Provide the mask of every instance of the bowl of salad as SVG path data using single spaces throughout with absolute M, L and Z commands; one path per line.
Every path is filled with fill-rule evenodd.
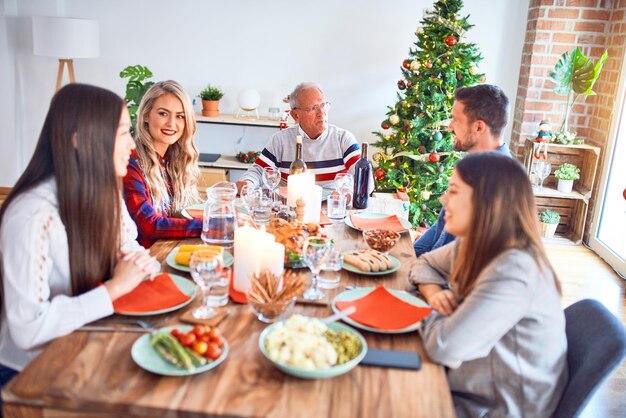
M 367 352 L 367 345 L 365 340 L 359 332 L 348 326 L 337 322 L 326 325 L 318 319 L 299 315 L 294 315 L 288 319 L 268 326 L 261 334 L 259 338 L 259 347 L 264 356 L 276 367 L 286 374 L 305 379 L 331 378 L 348 372 L 359 364 Z

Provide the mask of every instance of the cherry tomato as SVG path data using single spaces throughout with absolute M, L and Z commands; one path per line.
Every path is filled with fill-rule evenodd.
M 193 328 L 193 332 L 198 338 L 201 337 L 207 333 L 207 330 L 205 326 L 199 325 L 195 325 Z
M 209 342 L 207 350 L 204 356 L 211 360 L 215 360 L 220 357 L 222 353 L 222 349 L 216 344 L 213 342 Z
M 221 333 L 219 329 L 215 327 L 212 327 L 208 333 L 210 339 L 216 339 L 217 337 L 221 337 Z
M 181 333 L 178 329 L 175 328 L 171 330 L 170 333 L 172 336 L 178 339 L 180 337 Z
M 208 347 L 208 343 L 201 341 L 195 341 L 193 345 L 193 351 L 200 355 L 204 355 L 207 351 Z
M 222 337 L 220 336 L 218 337 L 212 338 L 211 337 L 210 342 L 215 344 L 219 347 L 221 348 L 224 346 L 224 342 Z
M 182 335 L 181 344 L 186 347 L 192 347 L 192 346 L 196 340 L 196 336 L 193 332 L 189 332 Z
M 209 335 L 205 333 L 205 334 L 197 338 L 200 341 L 202 341 L 207 343 L 211 340 L 210 339 Z

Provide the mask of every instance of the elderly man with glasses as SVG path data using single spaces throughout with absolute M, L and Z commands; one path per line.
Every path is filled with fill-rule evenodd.
M 265 167 L 276 167 L 280 172 L 282 185 L 286 182 L 289 172 L 290 164 L 294 160 L 296 152 L 296 135 L 302 136 L 302 158 L 307 165 L 307 169 L 315 175 L 317 184 L 322 186 L 332 183 L 338 173 L 349 173 L 354 174 L 354 165 L 360 157 L 360 148 L 354 135 L 348 131 L 327 123 L 330 103 L 326 101 L 323 93 L 317 84 L 308 82 L 297 85 L 289 97 L 292 117 L 296 121 L 297 125 L 278 132 L 272 136 L 259 156 L 237 184 L 239 189 L 246 183 L 250 183 L 256 186 L 262 185 L 262 174 Z M 370 178 L 370 193 L 374 186 L 373 178 Z

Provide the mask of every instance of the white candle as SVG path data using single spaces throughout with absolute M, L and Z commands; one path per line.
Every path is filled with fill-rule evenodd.
M 295 203 L 298 198 L 305 198 L 305 194 L 309 187 L 313 186 L 315 183 L 315 174 L 308 172 L 303 173 L 290 175 L 288 178 L 287 193 L 287 205 L 294 207 Z
M 265 249 L 262 264 L 262 270 L 268 269 L 276 276 L 282 277 L 284 270 L 284 263 L 285 249 L 284 245 L 279 243 L 274 242 L 267 245 Z
M 255 238 L 259 232 L 246 223 L 243 227 L 237 228 L 234 235 L 234 254 L 233 273 L 234 281 L 233 286 L 236 291 L 241 292 L 246 292 L 250 287 L 250 273 L 256 273 L 257 263 Z
M 317 224 L 320 222 L 320 218 L 322 195 L 322 186 L 313 185 L 308 188 L 305 197 L 305 210 L 303 220 L 304 223 L 313 223 Z

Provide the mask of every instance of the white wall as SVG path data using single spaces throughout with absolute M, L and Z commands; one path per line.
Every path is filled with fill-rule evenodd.
M 330 122 L 352 131 L 360 141 L 374 140 L 371 131 L 377 130 L 386 113 L 386 107 L 395 103 L 396 81 L 401 77 L 400 66 L 415 38 L 414 34 L 425 8 L 432 7 L 432 0 L 397 0 L 393 2 L 374 0 L 347 1 L 327 0 L 288 2 L 284 0 L 183 0 L 176 2 L 161 0 L 19 0 L 0 0 L 5 13 L 0 15 L 0 70 L 2 91 L 0 109 L 14 108 L 13 120 L 3 124 L 4 134 L 0 138 L 0 159 L 5 159 L 12 168 L 0 167 L 0 185 L 11 185 L 25 166 L 35 145 L 54 88 L 57 66 L 56 60 L 32 55 L 30 15 L 79 17 L 97 19 L 100 23 L 100 58 L 75 61 L 77 80 L 110 88 L 123 96 L 125 83 L 118 75 L 125 66 L 135 64 L 147 65 L 155 74 L 155 79 L 176 79 L 194 96 L 208 83 L 220 85 L 226 93 L 221 105 L 221 112 L 237 113 L 236 96 L 243 87 L 254 87 L 261 92 L 260 112 L 264 114 L 269 106 L 287 106 L 280 101 L 300 81 L 316 81 L 324 88 L 327 99 L 332 102 Z M 515 96 L 529 0 L 466 0 L 463 14 L 470 14 L 470 20 L 475 26 L 468 34 L 468 39 L 477 43 L 484 57 L 480 70 L 487 73 L 488 82 L 501 86 L 512 101 Z M 197 141 L 202 151 L 234 154 L 234 142 L 244 134 L 242 127 L 212 127 L 201 125 Z M 261 147 L 273 131 L 261 128 L 246 128 L 245 147 Z M 5 96 L 5 86 L 15 91 Z

